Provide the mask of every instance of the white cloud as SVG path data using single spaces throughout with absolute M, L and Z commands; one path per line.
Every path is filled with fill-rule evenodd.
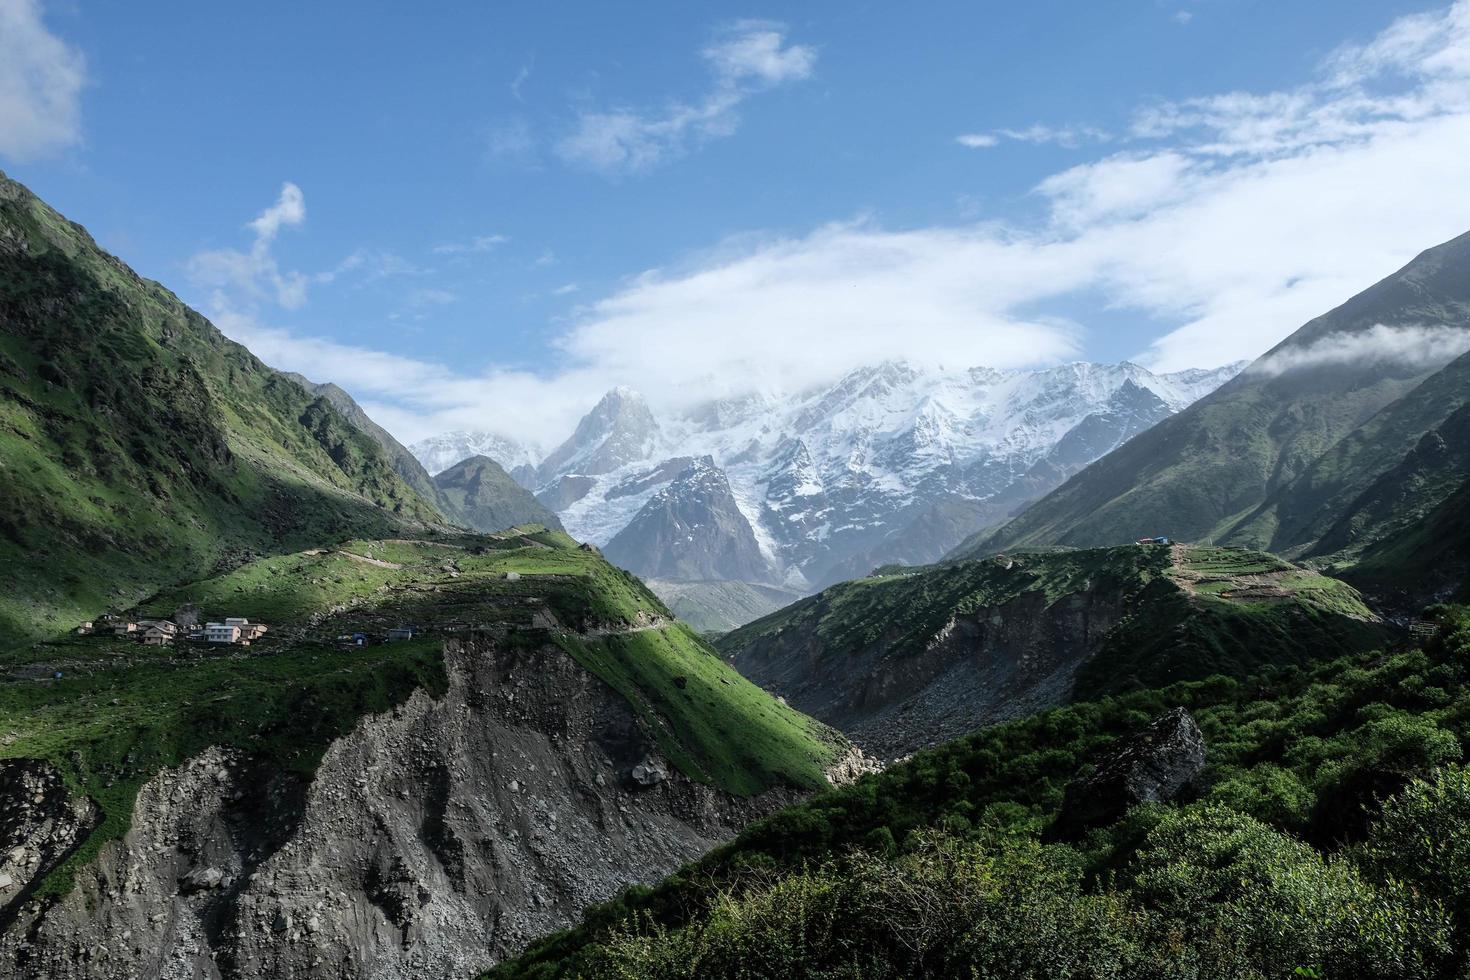
M 0 154 L 21 161 L 47 156 L 81 141 L 80 93 L 87 81 L 86 62 L 82 54 L 49 31 L 43 22 L 37 0 L 0 0 Z
M 1141 108 L 1120 146 L 1036 183 L 1046 219 L 1023 228 L 988 222 L 894 230 L 870 219 L 830 225 L 796 236 L 737 239 L 671 267 L 639 274 L 610 295 L 580 306 L 539 373 L 493 371 L 477 376 L 408 360 L 400 373 L 372 352 L 348 351 L 332 361 L 306 347 L 318 373 L 339 367 L 402 439 L 454 428 L 486 428 L 554 443 L 606 388 L 618 383 L 641 387 L 653 402 L 686 403 L 713 395 L 822 382 L 851 367 L 887 357 L 1002 366 L 1050 362 L 1085 350 L 1086 326 L 1041 313 L 1058 299 L 1085 295 L 1144 320 L 1173 324 L 1139 355 L 1159 370 L 1209 366 L 1260 355 L 1298 327 L 1390 273 L 1423 249 L 1470 229 L 1470 0 L 1436 13 L 1398 21 L 1368 43 L 1335 51 L 1307 84 L 1277 92 L 1219 94 Z M 1427 342 L 1411 349 L 1444 357 L 1449 347 Z M 757 77 L 783 77 L 778 60 Z
M 467 241 L 446 243 L 434 246 L 432 250 L 435 254 L 450 255 L 457 254 L 486 252 L 509 241 L 508 236 L 498 234 L 474 236 Z
M 255 300 L 271 296 L 284 308 L 294 309 L 304 305 L 310 278 L 299 272 L 281 270 L 270 248 L 283 227 L 300 225 L 304 222 L 306 213 L 303 193 L 295 183 L 285 182 L 276 202 L 247 224 L 254 233 L 254 240 L 248 252 L 226 248 L 199 252 L 188 261 L 186 270 L 194 285 L 215 290 L 228 289 Z M 327 275 L 330 279 L 345 269 L 340 266 Z
M 1089 143 L 1107 142 L 1112 139 L 1110 134 L 1099 128 L 1087 126 L 1051 126 L 1037 123 L 1022 129 L 1005 128 L 992 131 L 963 134 L 956 138 L 957 143 L 970 148 L 993 148 L 1004 141 L 1020 142 L 1036 145 L 1054 144 L 1068 149 L 1075 149 Z
M 815 48 L 787 43 L 784 26 L 768 21 L 742 21 L 731 26 L 701 52 L 715 77 L 712 89 L 695 102 L 676 101 L 659 110 L 624 108 L 583 112 L 574 129 L 555 145 L 556 154 L 567 163 L 611 175 L 635 173 L 682 155 L 699 143 L 732 135 L 739 126 L 737 110 L 749 97 L 764 90 L 810 77 L 816 58 Z
M 1454 328 L 1441 325 L 1430 326 L 1418 325 L 1392 326 L 1380 324 L 1350 335 L 1321 339 L 1305 345 L 1282 346 L 1251 366 L 1250 372 L 1274 376 L 1314 367 L 1353 364 L 1393 364 L 1422 369 L 1446 363 L 1470 350 L 1470 327 Z
M 956 138 L 956 142 L 968 148 L 988 148 L 997 146 L 1000 142 L 1000 138 L 996 135 L 991 133 L 971 133 L 969 134 L 962 134 Z

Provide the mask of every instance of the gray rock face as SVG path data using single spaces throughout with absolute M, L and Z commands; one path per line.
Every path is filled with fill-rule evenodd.
M 918 654 L 894 651 L 895 634 L 882 636 L 861 649 L 830 649 L 813 619 L 760 637 L 746 646 L 734 646 L 738 633 L 717 644 L 742 673 L 756 683 L 785 697 L 792 706 L 842 731 L 866 751 L 882 759 L 892 759 L 990 725 L 1063 703 L 1071 692 L 1078 669 L 1100 649 L 1110 631 L 1126 615 L 1128 595 L 1120 589 L 1094 588 L 1051 600 L 1037 591 L 953 617 Z
M 610 898 L 627 883 L 657 880 L 799 794 L 776 790 L 754 799 L 733 798 L 658 763 L 654 743 L 627 702 L 555 646 L 511 650 L 477 636 L 446 646 L 449 691 L 437 700 L 420 691 L 394 711 L 369 718 L 330 748 L 312 781 L 264 770 L 242 755 L 213 749 L 152 779 L 139 794 L 131 830 L 78 875 L 76 888 L 62 900 L 0 909 L 14 919 L 0 934 L 0 976 L 23 978 L 373 978 L 472 977 L 535 938 L 570 924 L 586 905 Z
M 0 928 L 8 924 L 11 906 L 17 905 L 47 873 L 64 859 L 85 837 L 98 820 L 98 814 L 89 800 L 71 800 L 65 789 L 60 772 L 47 763 L 23 759 L 0 760 Z
M 1092 828 L 1109 825 L 1124 815 L 1129 808 L 1142 802 L 1166 802 L 1172 799 L 1199 774 L 1205 764 L 1206 748 L 1202 733 L 1187 710 L 1180 706 L 1162 715 L 1137 734 L 1123 741 L 1100 762 L 1093 774 L 1069 785 L 1061 812 L 1049 835 L 1055 839 L 1076 839 Z
M 731 580 L 760 582 L 769 579 L 772 570 L 760 550 L 751 526 L 739 508 L 725 474 L 708 455 L 692 462 L 666 487 L 657 492 L 604 548 L 607 559 L 644 577 L 689 581 Z

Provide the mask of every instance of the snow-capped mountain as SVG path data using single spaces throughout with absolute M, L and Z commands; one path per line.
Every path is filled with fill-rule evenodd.
M 532 470 L 542 454 L 534 447 L 505 436 L 489 432 L 460 430 L 445 433 L 424 439 L 408 447 L 431 475 L 436 475 L 464 460 L 476 456 L 487 456 L 516 478 L 518 470 Z
M 831 386 L 793 395 L 757 394 L 708 402 L 686 411 L 657 416 L 637 393 L 622 387 L 606 394 L 566 442 L 531 469 L 522 455 L 518 472 L 575 537 L 615 548 L 634 572 L 667 578 L 725 576 L 808 589 L 866 573 L 879 563 L 934 561 L 979 527 L 998 522 L 1128 439 L 1220 386 L 1244 365 L 1157 375 L 1131 362 L 1109 365 L 1078 363 L 1034 371 L 928 369 L 892 362 L 851 372 Z M 431 471 L 455 452 L 457 433 L 410 447 Z M 750 561 L 746 533 L 757 547 L 759 561 Z

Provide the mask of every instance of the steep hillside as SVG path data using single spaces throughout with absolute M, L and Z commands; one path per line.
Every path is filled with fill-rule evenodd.
M 1458 462 L 1445 458 L 1434 464 L 1456 483 L 1470 476 L 1464 457 L 1470 453 L 1470 442 L 1450 419 L 1470 409 L 1470 353 L 1456 359 L 1348 434 L 1312 465 L 1307 472 L 1277 492 L 1255 515 L 1241 523 L 1245 527 L 1273 527 L 1272 548 L 1280 553 L 1349 556 L 1387 534 L 1398 509 L 1387 505 L 1385 483 L 1393 482 L 1395 469 L 1419 470 L 1423 464 L 1406 461 L 1405 452 L 1435 453 L 1434 442 L 1454 454 L 1459 441 Z M 1442 500 L 1448 490 L 1419 472 L 1411 496 L 1421 513 Z M 1429 435 L 1447 424 L 1448 439 Z
M 126 606 L 160 586 L 192 578 L 244 552 L 291 550 L 359 535 L 381 536 L 442 519 L 436 508 L 403 482 L 378 443 L 346 419 L 331 401 L 270 369 L 157 284 L 143 280 L 18 184 L 0 175 L 0 497 L 6 502 L 0 516 L 0 650 L 64 630 L 111 607 Z
M 1423 253 L 1402 270 L 1305 326 L 1217 391 L 1097 461 L 968 551 L 977 554 L 1033 545 L 1091 546 L 1118 543 L 1146 533 L 1272 549 L 1306 545 L 1324 504 L 1351 494 L 1390 463 L 1374 448 L 1378 439 L 1416 438 L 1437 422 L 1435 416 L 1453 396 L 1453 383 L 1431 388 L 1418 401 L 1410 394 L 1444 366 L 1470 319 L 1470 234 Z M 1406 409 L 1376 430 L 1370 424 L 1362 450 L 1341 442 L 1401 398 Z
M 560 521 L 528 491 L 517 483 L 493 460 L 484 456 L 475 456 L 460 462 L 436 475 L 431 482 L 448 511 L 477 531 L 492 532 L 522 524 L 535 523 L 561 530 Z
M 455 517 L 445 506 L 428 472 L 415 456 L 386 430 L 375 422 L 347 392 L 334 383 L 316 383 L 297 373 L 286 374 L 313 394 L 327 399 L 354 426 L 377 442 L 402 480 L 425 500 L 433 502 L 446 516 Z
M 717 646 L 745 676 L 781 695 L 798 708 L 846 732 L 868 751 L 886 758 L 901 755 L 997 721 L 1017 717 L 1070 700 L 1220 673 L 1239 676 L 1273 665 L 1294 664 L 1355 652 L 1382 641 L 1385 634 L 1353 588 L 1261 553 L 1200 547 L 1130 546 L 1113 549 L 1012 555 L 889 574 L 836 586 L 718 639 Z
M 75 950 L 109 944 L 112 970 L 145 976 L 159 957 L 195 974 L 241 977 L 380 975 L 470 976 L 633 881 L 652 881 L 732 835 L 751 818 L 865 768 L 841 736 L 776 701 L 733 671 L 637 581 L 559 533 L 531 527 L 486 537 L 368 540 L 263 559 L 150 599 L 143 611 L 160 616 L 188 607 L 208 618 L 243 616 L 271 627 L 249 647 L 145 647 L 128 637 L 77 637 L 40 646 L 38 660 L 11 665 L 0 695 L 8 735 L 0 745 L 0 801 L 6 849 L 0 856 L 0 972 L 19 977 L 93 976 Z M 411 641 L 381 643 L 387 630 L 409 623 L 421 630 Z M 365 633 L 367 647 L 336 640 Z M 126 900 L 115 900 L 118 881 L 129 881 Z
M 1470 615 L 1442 611 L 1440 633 L 1419 650 L 1377 653 L 1245 679 L 1181 683 L 1066 707 L 978 732 L 777 814 L 653 889 L 633 890 L 489 975 L 495 980 L 861 976 L 886 980 L 914 977 L 1371 977 L 1421 980 L 1462 975 L 1470 964 L 1470 911 L 1463 873 L 1470 859 L 1470 774 L 1461 765 L 1470 746 Z M 1085 837 L 1057 839 L 1060 817 L 1106 799 L 1115 806 L 1092 821 Z M 1161 724 L 1178 726 L 1179 742 L 1149 741 Z M 1096 776 L 1130 775 L 1121 792 Z
M 1447 600 L 1470 601 L 1470 479 L 1419 520 L 1398 529 L 1358 555 L 1356 563 L 1344 573 L 1354 584 L 1381 600 L 1385 606 L 1411 610 L 1426 602 Z

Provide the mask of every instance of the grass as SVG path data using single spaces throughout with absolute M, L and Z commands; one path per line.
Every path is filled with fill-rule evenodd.
M 25 190 L 0 174 L 0 232 L 21 244 L 0 255 L 0 455 L 0 577 L 0 650 L 22 648 L 112 608 L 129 606 L 157 588 L 203 576 L 254 555 L 286 552 L 366 534 L 383 537 L 443 520 L 434 506 L 405 485 L 376 441 L 350 424 L 331 404 L 260 362 L 159 285 L 140 278 Z
M 558 633 L 555 642 L 626 698 L 655 735 L 662 751 L 684 774 L 737 795 L 752 795 L 782 783 L 815 790 L 826 786 L 824 771 L 837 755 L 840 739 L 834 732 L 780 702 L 733 670 L 686 625 L 676 624 L 665 628 L 592 639 Z

